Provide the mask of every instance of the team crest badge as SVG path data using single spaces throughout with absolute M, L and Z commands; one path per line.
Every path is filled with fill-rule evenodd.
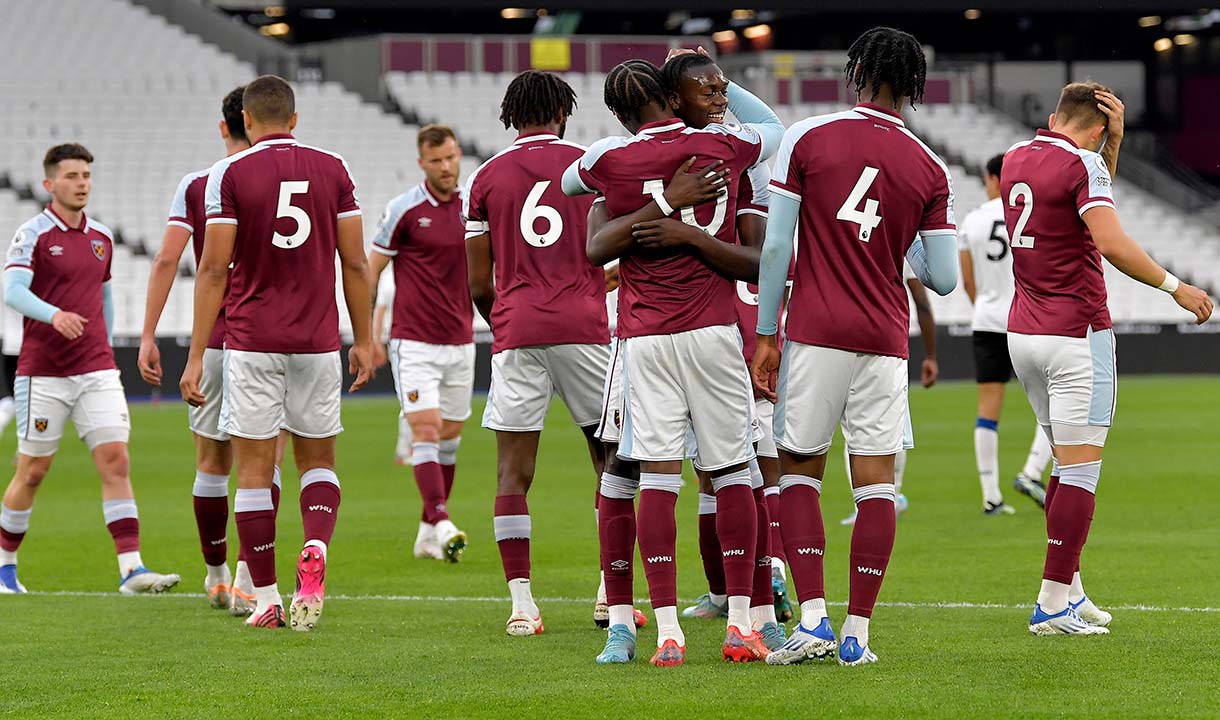
M 34 424 L 36 431 L 41 432 L 45 432 L 48 427 L 48 422 L 49 422 L 47 418 L 35 418 Z
M 419 397 L 419 390 L 413 390 L 408 392 L 407 397 L 409 402 L 414 403 L 418 401 Z
M 621 428 L 621 414 L 619 409 L 615 409 L 613 416 L 613 421 L 616 428 Z
M 107 253 L 105 244 L 103 241 L 94 239 L 95 240 L 91 240 L 91 248 L 96 258 L 100 261 L 105 261 Z

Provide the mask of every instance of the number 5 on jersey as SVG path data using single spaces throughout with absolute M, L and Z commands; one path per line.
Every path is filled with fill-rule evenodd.
M 866 165 L 851 192 L 838 211 L 836 218 L 842 221 L 858 224 L 859 228 L 858 240 L 868 243 L 872 232 L 882 222 L 882 217 L 878 214 L 879 208 L 879 201 L 871 198 L 865 199 L 866 194 L 879 174 L 879 169 Z M 863 202 L 863 210 L 856 208 Z
M 282 181 L 280 185 L 276 215 L 277 219 L 285 217 L 293 219 L 296 223 L 296 230 L 289 236 L 282 235 L 278 231 L 273 233 L 272 244 L 276 247 L 287 249 L 295 249 L 304 244 L 309 238 L 312 228 L 311 220 L 305 210 L 292 204 L 293 195 L 308 193 L 309 181 Z

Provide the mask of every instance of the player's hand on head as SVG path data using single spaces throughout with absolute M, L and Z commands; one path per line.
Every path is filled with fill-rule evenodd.
M 1192 285 L 1185 283 L 1180 283 L 1178 288 L 1173 294 L 1174 300 L 1183 308 L 1195 314 L 1197 324 L 1202 324 L 1210 318 L 1214 308 L 1213 302 L 1206 292 Z
M 755 354 L 750 370 L 752 380 L 754 387 L 764 398 L 773 403 L 777 402 L 776 380 L 780 362 L 780 352 L 775 342 L 775 336 L 758 336 Z
M 1125 117 L 1125 105 L 1117 96 L 1109 92 L 1096 91 L 1095 96 L 1098 101 L 1098 108 L 1107 116 L 1107 123 L 1106 130 L 1111 139 L 1116 142 L 1123 138 Z
M 921 368 L 921 383 L 924 388 L 930 388 L 937 382 L 939 375 L 938 361 L 934 359 L 927 358 L 923 360 Z
M 76 313 L 68 311 L 61 310 L 56 312 L 52 319 L 52 326 L 64 337 L 70 340 L 74 340 L 83 335 L 87 319 Z
M 688 48 L 672 48 L 668 53 L 665 60 L 666 63 L 675 58 L 683 55 L 696 54 L 696 51 Z M 701 46 L 698 50 L 703 50 Z M 705 50 L 702 54 L 706 54 Z
M 200 386 L 202 375 L 202 360 L 197 358 L 189 358 L 182 374 L 179 385 L 182 397 L 188 404 L 194 407 L 200 407 L 206 402 L 207 398 L 200 390 Z
M 703 168 L 692 172 L 691 169 L 698 159 L 692 156 L 678 168 L 665 189 L 664 196 L 669 205 L 675 209 L 694 206 L 714 199 L 727 190 L 729 169 L 723 167 L 724 161 L 718 160 Z
M 162 370 L 159 349 L 154 341 L 142 340 L 139 348 L 138 361 L 139 372 L 146 383 L 155 387 L 160 387 L 162 378 Z
M 353 345 L 349 352 L 349 372 L 357 376 L 349 388 L 349 392 L 356 392 L 363 388 L 375 374 L 375 367 L 373 363 L 373 353 L 371 348 L 359 345 Z

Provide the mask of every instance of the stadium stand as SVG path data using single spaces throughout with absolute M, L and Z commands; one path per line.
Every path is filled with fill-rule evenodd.
M 95 153 L 95 190 L 89 211 L 118 232 L 115 266 L 119 336 L 137 335 L 142 322 L 145 285 L 151 257 L 159 245 L 169 200 L 182 174 L 211 165 L 222 151 L 216 129 L 220 99 L 227 90 L 254 77 L 256 69 L 126 0 L 9 0 L 5 8 L 24 22 L 0 25 L 0 40 L 9 60 L 0 67 L 0 134 L 0 175 L 15 192 L 0 192 L 0 217 L 10 229 L 32 213 L 37 204 L 17 201 L 19 195 L 42 199 L 40 162 L 47 147 L 59 142 L 80 141 Z M 301 121 L 297 135 L 304 142 L 334 150 L 345 156 L 358 183 L 368 237 L 387 201 L 422 178 L 414 162 L 416 126 L 332 82 L 296 85 Z M 386 90 L 408 117 L 452 124 L 464 144 L 477 152 L 463 161 L 463 176 L 467 178 L 480 161 L 506 146 L 514 137 L 499 124 L 499 104 L 509 73 L 389 72 L 383 78 Z M 910 115 L 911 126 L 950 161 L 960 216 L 984 200 L 974 169 L 987 157 L 1028 136 L 1027 129 L 996 112 L 967 105 L 929 105 Z M 1181 276 L 1212 289 L 1220 288 L 1220 232 L 1120 180 L 1116 188 L 1126 226 L 1152 253 Z M 568 129 L 568 138 L 585 144 L 623 130 L 602 104 L 602 73 L 567 73 L 581 103 Z M 1112 313 L 1119 322 L 1160 322 L 1180 319 L 1171 299 L 1109 270 Z M 166 335 L 190 334 L 191 280 L 183 277 L 169 302 L 160 330 Z M 962 290 L 935 300 L 939 322 L 967 323 L 971 310 Z M 835 109 L 834 105 L 789 105 L 776 108 L 785 123 Z M 71 46 L 87 63 L 66 60 L 59 48 Z M 128 39 L 124 44 L 103 41 L 118 34 Z

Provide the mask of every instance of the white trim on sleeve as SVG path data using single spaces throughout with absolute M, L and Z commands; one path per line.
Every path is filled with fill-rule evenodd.
M 238 220 L 234 218 L 215 217 L 217 218 L 208 218 L 206 221 L 206 225 L 220 224 L 231 225 L 238 225 Z
M 770 187 L 771 192 L 779 194 L 797 201 L 798 203 L 802 201 L 802 196 L 789 190 L 779 187 L 772 183 L 769 187 Z
M 1115 208 L 1113 202 L 1106 200 L 1093 200 L 1078 208 L 1078 213 L 1082 218 L 1087 210 L 1100 206 L 1105 207 Z

